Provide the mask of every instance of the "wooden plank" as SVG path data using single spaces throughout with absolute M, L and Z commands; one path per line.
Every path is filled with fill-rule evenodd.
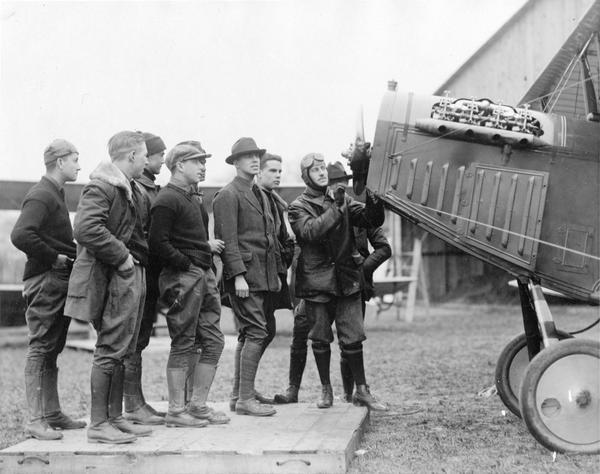
M 85 430 L 65 431 L 63 440 L 55 441 L 28 440 L 0 451 L 0 473 L 35 473 L 58 472 L 71 473 L 94 472 L 156 474 L 167 472 L 178 473 L 239 473 L 346 472 L 368 420 L 368 411 L 364 408 L 341 403 L 326 410 L 319 410 L 312 404 L 303 403 L 279 406 L 276 416 L 262 418 L 233 415 L 229 425 L 214 425 L 203 428 L 167 428 L 163 426 L 153 427 L 153 434 L 128 445 L 87 444 Z M 166 408 L 166 402 L 152 402 L 153 406 L 161 410 Z M 215 409 L 227 410 L 227 403 L 213 404 Z
M 276 406 L 277 414 L 282 420 L 273 434 L 273 438 L 269 443 L 265 444 L 264 452 L 294 452 L 293 448 L 300 440 L 304 433 L 315 425 L 316 418 L 321 415 L 314 411 L 319 409 L 313 405 L 305 404 L 301 404 L 301 410 L 290 410 L 291 405 L 280 405 Z

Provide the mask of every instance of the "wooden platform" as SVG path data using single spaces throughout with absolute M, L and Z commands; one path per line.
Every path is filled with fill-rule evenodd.
M 345 473 L 352 459 L 369 420 L 367 409 L 344 403 L 336 403 L 331 409 L 319 410 L 315 404 L 277 405 L 278 413 L 271 417 L 260 418 L 231 414 L 231 424 L 192 429 L 155 427 L 151 437 L 139 438 L 135 443 L 123 445 L 91 444 L 86 441 L 86 430 L 66 431 L 61 441 L 42 441 L 30 439 L 0 451 L 0 473 L 108 473 L 112 474 L 127 473 L 157 474 L 216 473 Z M 160 409 L 166 409 L 166 401 L 151 404 Z M 213 405 L 220 410 L 227 410 L 226 403 Z

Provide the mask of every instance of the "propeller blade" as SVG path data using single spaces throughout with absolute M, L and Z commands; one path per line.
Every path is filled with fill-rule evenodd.
M 357 143 L 359 139 L 361 143 L 365 143 L 364 122 L 364 113 L 363 106 L 361 105 L 357 116 L 356 131 L 356 137 Z
M 365 141 L 364 126 L 363 107 L 361 106 L 358 113 L 356 123 L 356 134 L 354 143 L 350 144 L 349 148 L 341 153 L 348 161 L 349 165 L 353 172 L 353 188 L 356 195 L 360 195 L 365 189 L 367 179 L 370 157 L 370 144 Z

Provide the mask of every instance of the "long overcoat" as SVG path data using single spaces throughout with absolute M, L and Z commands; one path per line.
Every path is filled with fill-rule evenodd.
M 110 285 L 116 291 L 128 291 L 128 276 L 133 277 L 133 272 L 118 272 L 116 268 L 126 261 L 130 253 L 126 245 L 133 233 L 137 211 L 133 201 L 131 185 L 121 171 L 112 162 L 102 162 L 90 175 L 91 181 L 83 188 L 74 223 L 74 236 L 77 242 L 77 256 L 71 274 L 64 314 L 73 318 L 88 322 L 97 320 L 102 316 L 110 283 L 114 279 L 119 279 L 118 284 Z

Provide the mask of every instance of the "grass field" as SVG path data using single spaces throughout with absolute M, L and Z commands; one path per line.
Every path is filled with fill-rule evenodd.
M 391 405 L 388 413 L 374 414 L 359 451 L 349 471 L 353 473 L 444 472 L 540 472 L 565 473 L 600 472 L 600 456 L 557 455 L 556 459 L 533 439 L 522 422 L 510 413 L 503 414 L 504 407 L 498 396 L 478 397 L 477 393 L 492 385 L 497 355 L 512 336 L 522 331 L 519 306 L 447 304 L 431 308 L 428 316 L 420 307 L 412 324 L 397 321 L 393 311 L 368 321 L 368 339 L 365 343 L 367 376 L 373 392 Z M 2 376 L 0 404 L 0 447 L 5 447 L 23 439 L 22 425 L 26 417 L 23 383 L 24 347 L 0 349 L 0 372 Z M 66 412 L 80 417 L 88 413 L 91 354 L 66 349 L 59 361 L 62 404 Z M 287 380 L 289 334 L 281 334 L 274 341 L 261 363 L 256 387 L 268 394 L 285 388 Z M 144 386 L 148 399 L 167 399 L 167 390 L 164 375 L 167 353 L 153 353 L 145 358 Z M 592 322 L 598 315 L 598 309 L 585 306 L 553 306 L 552 310 L 560 329 L 576 330 Z M 232 369 L 232 353 L 228 350 L 223 354 L 211 396 L 213 400 L 226 400 L 230 387 L 229 379 Z M 301 393 L 302 400 L 316 400 L 320 389 L 312 357 L 308 364 Z M 337 370 L 339 358 L 336 348 L 331 359 L 335 395 L 342 391 Z M 587 337 L 599 338 L 599 331 L 595 329 Z

